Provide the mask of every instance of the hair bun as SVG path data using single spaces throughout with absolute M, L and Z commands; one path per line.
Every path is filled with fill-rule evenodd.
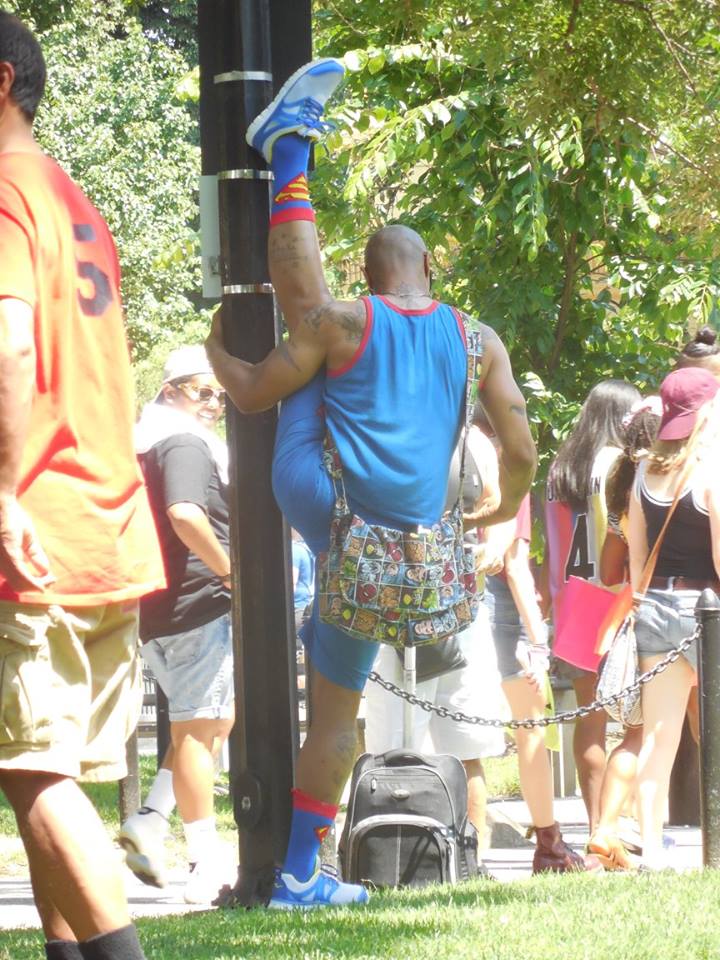
M 697 331 L 694 338 L 694 342 L 705 344 L 711 346 L 715 345 L 718 337 L 717 331 L 708 324 Z

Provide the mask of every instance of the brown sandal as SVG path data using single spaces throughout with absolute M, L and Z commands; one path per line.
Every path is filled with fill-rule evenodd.
M 608 871 L 631 871 L 636 869 L 628 854 L 628 852 L 616 834 L 597 829 L 588 842 L 587 847 L 588 852 L 594 854 Z

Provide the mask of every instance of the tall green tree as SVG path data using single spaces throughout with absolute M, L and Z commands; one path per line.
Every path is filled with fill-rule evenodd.
M 42 146 L 78 181 L 108 222 L 116 240 L 122 268 L 122 288 L 129 334 L 136 360 L 142 360 L 154 351 L 161 355 L 179 339 L 199 340 L 207 322 L 198 319 L 199 257 L 197 238 L 197 182 L 200 168 L 195 105 L 187 96 L 187 80 L 191 65 L 181 43 L 169 36 L 174 25 L 169 19 L 167 37 L 159 28 L 159 22 L 143 22 L 137 10 L 123 0 L 41 0 L 13 0 L 7 5 L 36 30 L 48 65 L 48 88 L 36 121 L 36 134 Z
M 717 320 L 720 289 L 718 202 L 720 171 L 716 108 L 720 92 L 718 6 L 714 0 L 686 4 L 675 0 L 469 0 L 464 4 L 437 2 L 367 3 L 360 0 L 319 0 L 315 8 L 319 52 L 343 57 L 350 73 L 343 101 L 334 112 L 339 128 L 318 156 L 315 191 L 330 258 L 340 272 L 359 258 L 366 235 L 388 219 L 409 222 L 425 237 L 438 267 L 437 291 L 492 325 L 503 336 L 526 389 L 545 455 L 567 429 L 580 401 L 596 381 L 611 376 L 631 379 L 648 389 L 662 376 L 689 323 Z

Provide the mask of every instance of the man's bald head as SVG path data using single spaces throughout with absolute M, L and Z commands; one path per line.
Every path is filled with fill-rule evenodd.
M 365 271 L 371 290 L 379 292 L 390 292 L 394 285 L 401 282 L 413 286 L 424 292 L 428 289 L 428 254 L 426 246 L 417 232 L 401 224 L 394 224 L 382 228 L 371 236 L 365 248 Z

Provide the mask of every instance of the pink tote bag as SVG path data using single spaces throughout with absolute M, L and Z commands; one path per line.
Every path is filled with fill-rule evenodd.
M 552 650 L 554 656 L 573 665 L 585 670 L 596 673 L 601 657 L 596 651 L 599 631 L 617 600 L 618 592 L 578 577 L 571 576 L 565 584 L 558 598 L 554 640 Z

